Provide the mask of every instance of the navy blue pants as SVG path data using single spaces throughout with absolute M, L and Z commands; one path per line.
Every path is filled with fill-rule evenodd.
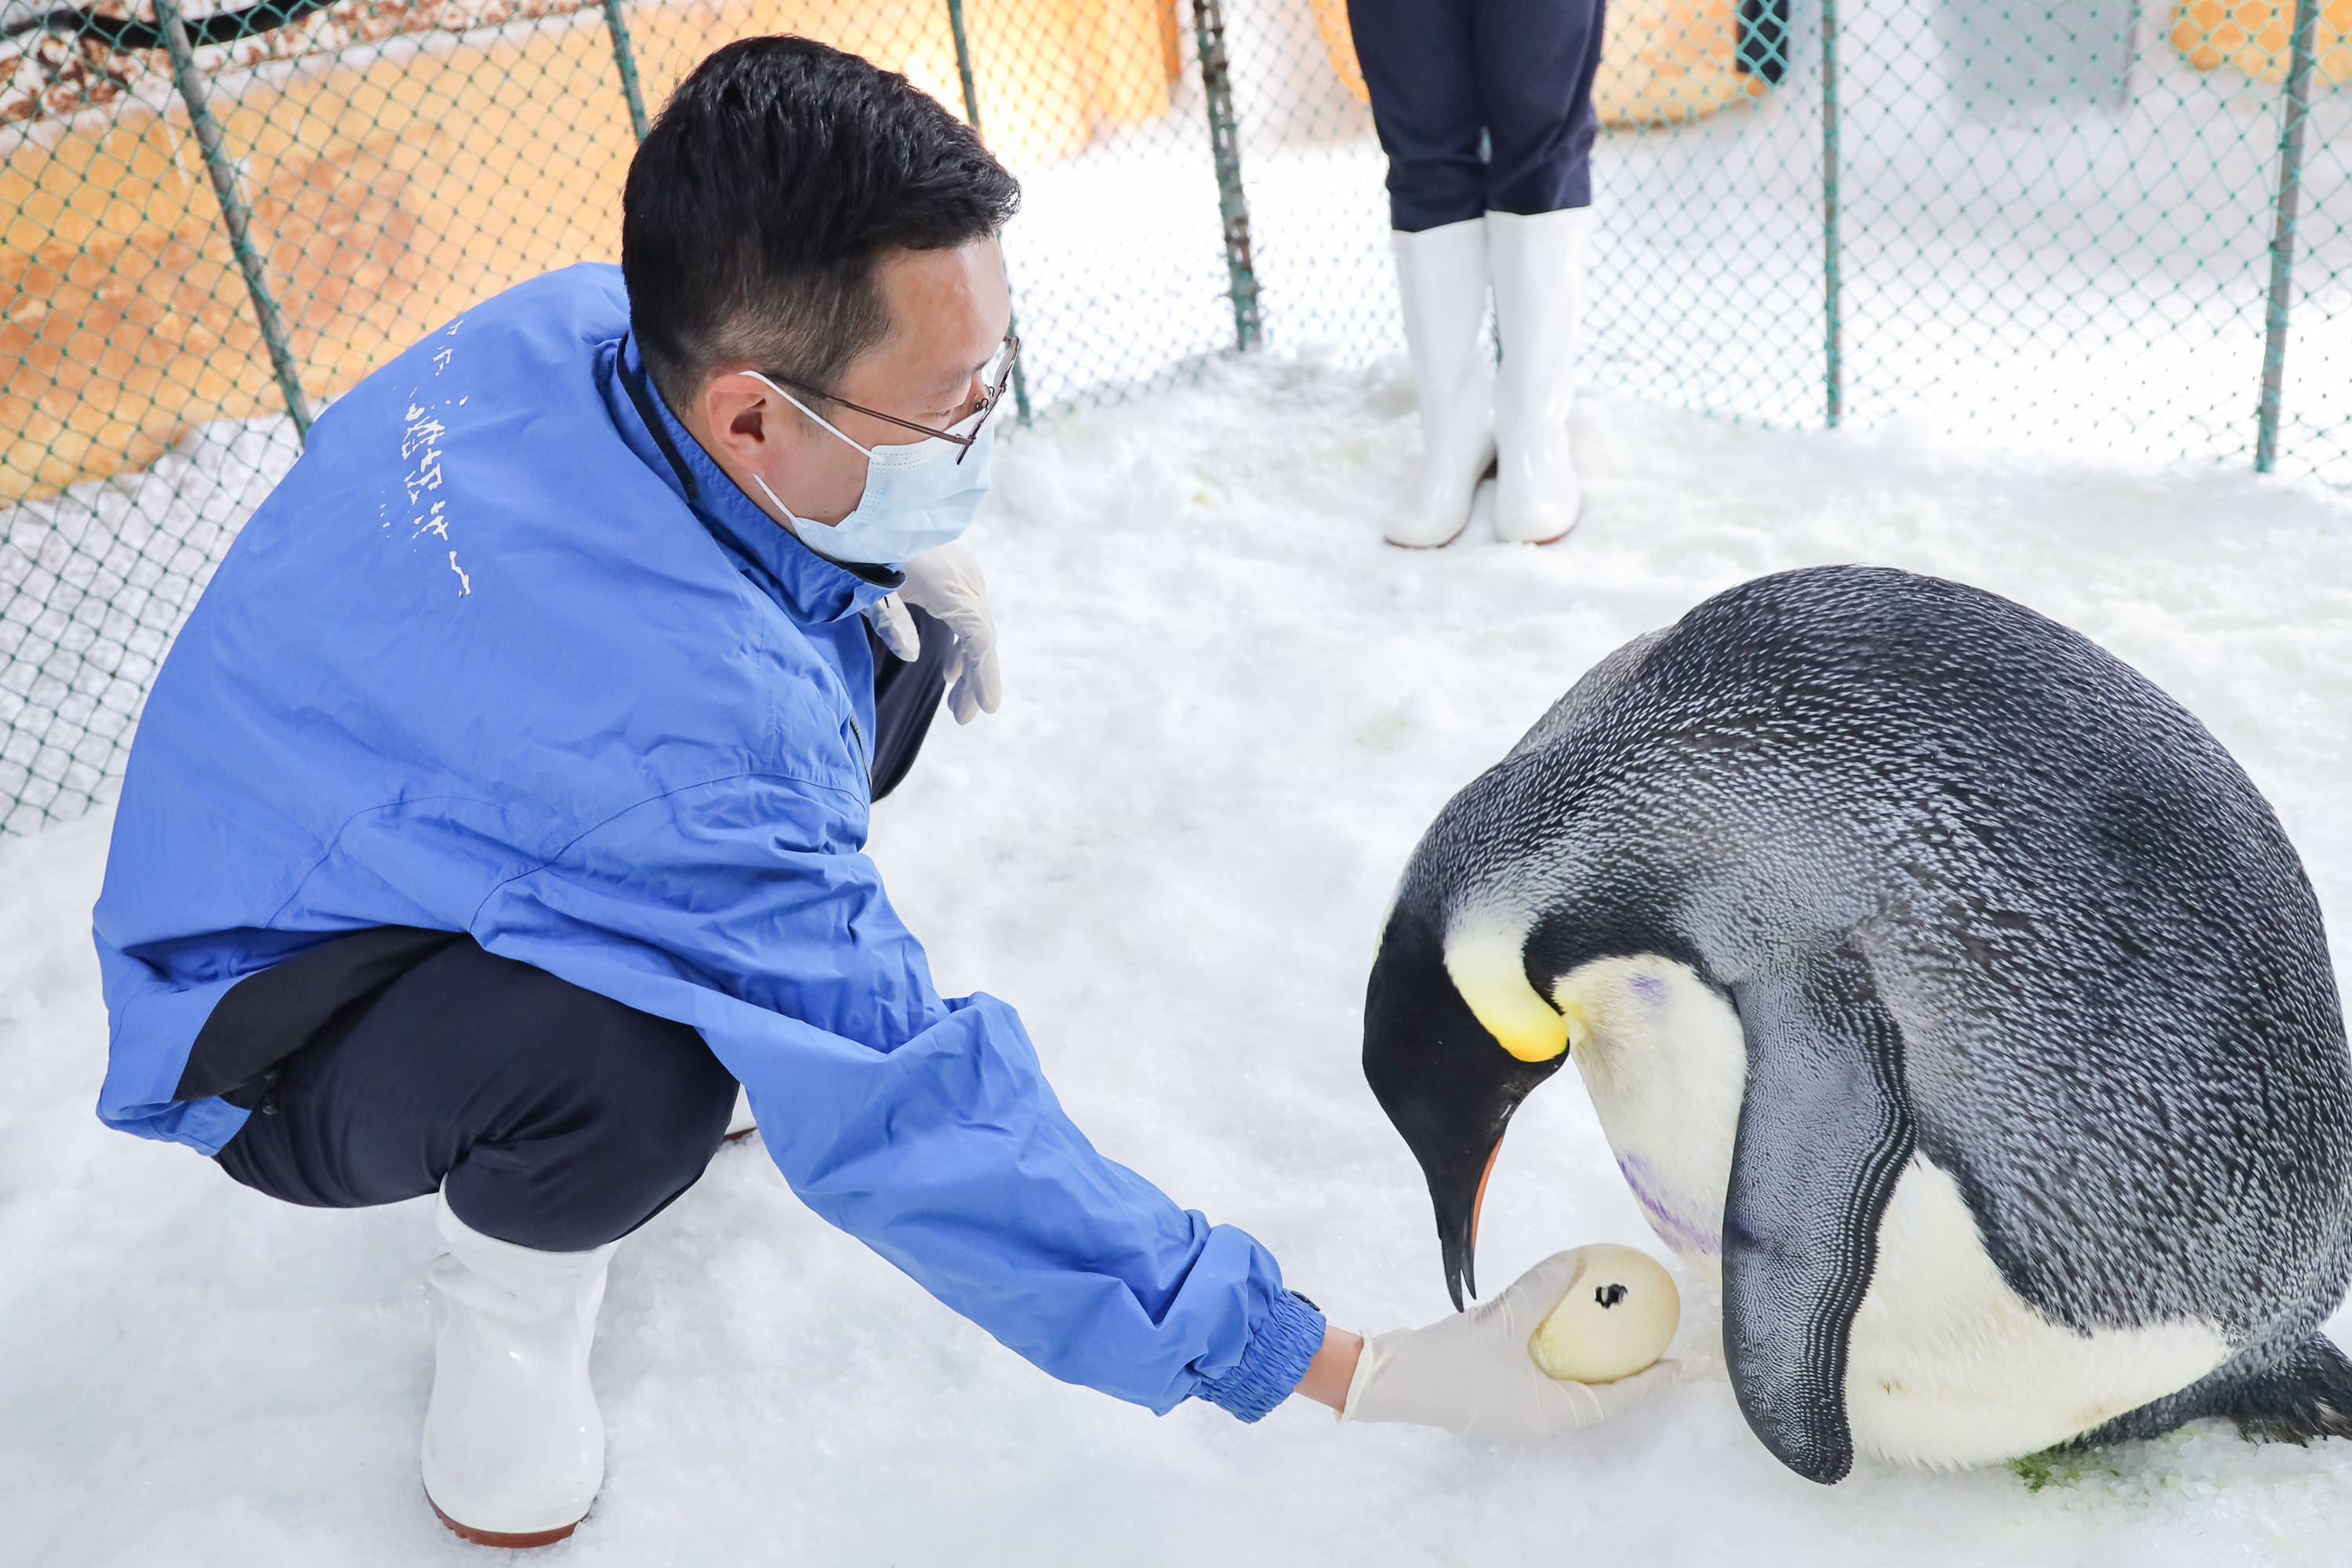
M 1598 126 L 1591 98 L 1602 45 L 1603 0 L 1348 0 L 1349 17 L 1381 145 L 1391 163 L 1388 179 L 1393 228 L 1416 232 L 1479 216 L 1486 211 L 1532 215 L 1591 205 L 1590 158 Z
M 353 985 L 365 985 L 247 1085 L 255 1111 L 216 1160 L 240 1184 L 307 1206 L 364 1207 L 445 1191 L 457 1215 L 483 1235 L 545 1251 L 584 1251 L 627 1235 L 696 1182 L 721 1141 L 738 1086 L 695 1029 L 635 1010 L 530 966 L 488 953 L 467 937 L 424 933 L 425 956 L 387 981 L 354 942 Z M 877 647 L 874 793 L 877 799 L 904 778 L 939 708 L 950 633 L 918 610 L 923 656 L 903 664 Z M 299 982 L 305 995 L 279 1010 L 294 1017 L 333 984 L 331 959 Z M 271 1000 L 245 998 L 245 1017 L 270 1017 Z
M 280 1064 L 274 1085 L 216 1161 L 235 1179 L 267 1194 L 310 1206 L 363 1207 L 427 1194 L 443 1186 L 457 1215 L 480 1233 L 544 1251 L 585 1251 L 633 1231 L 695 1183 L 721 1141 L 737 1085 L 692 1027 L 647 1016 L 523 963 L 492 955 L 466 937 L 436 952 L 373 995 L 358 999 Z

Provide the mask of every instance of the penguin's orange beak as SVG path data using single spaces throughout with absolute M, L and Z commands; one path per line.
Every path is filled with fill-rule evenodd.
M 1475 1251 L 1482 1218 L 1484 1199 L 1499 1152 L 1502 1138 L 1499 1131 L 1480 1172 L 1465 1225 L 1455 1236 L 1447 1235 L 1444 1205 L 1433 1186 L 1433 1199 L 1437 1202 L 1443 1260 L 1447 1275 L 1449 1292 L 1457 1311 L 1463 1309 L 1465 1289 L 1474 1299 L 1477 1293 L 1475 1282 Z
M 1498 1159 L 1501 1139 L 1498 1134 L 1494 1149 L 1489 1154 L 1479 1179 L 1472 1211 L 1465 1257 L 1474 1253 L 1483 1215 L 1483 1203 L 1495 1165 Z

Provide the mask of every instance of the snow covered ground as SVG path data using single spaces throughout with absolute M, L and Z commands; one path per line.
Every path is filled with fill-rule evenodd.
M 980 532 L 1005 642 L 1005 710 L 962 731 L 945 723 L 879 829 L 876 851 L 945 989 L 986 988 L 1022 1007 L 1065 1100 L 1098 1142 L 1191 1204 L 1260 1235 L 1339 1321 L 1375 1330 L 1433 1319 L 1447 1308 L 1421 1181 L 1357 1072 L 1360 995 L 1378 919 L 1408 850 L 1438 806 L 1608 649 L 1745 577 L 1813 562 L 1872 561 L 1947 574 L 2016 596 L 2100 639 L 2188 702 L 2231 746 L 2281 811 L 2340 931 L 2352 921 L 2352 500 L 2247 475 L 1981 457 L 1902 435 L 1760 434 L 1640 405 L 1589 402 L 1580 422 L 1591 510 L 1570 542 L 1541 552 L 1471 539 L 1433 555 L 1384 549 L 1372 519 L 1413 447 L 1410 396 L 1394 370 L 1265 362 L 1218 368 L 1196 389 L 1052 424 L 1004 452 L 1000 501 Z M 2210 1429 L 2061 1465 L 2038 1492 L 2007 1470 L 1942 1476 L 1872 1468 L 1823 1490 L 1783 1472 L 1745 1430 L 1720 1369 L 1714 1300 L 1686 1279 L 1685 1384 L 1610 1427 L 1523 1449 L 1403 1428 L 1343 1429 L 1303 1404 L 1249 1428 L 1202 1405 L 1160 1418 L 1044 1378 L 802 1209 L 754 1143 L 723 1150 L 702 1184 L 619 1252 L 596 1357 L 611 1435 L 611 1478 L 594 1515 L 547 1563 L 2340 1563 L 2352 1447 L 2252 1447 Z M 299 1211 L 250 1194 L 186 1152 L 106 1133 L 91 1118 L 105 1031 L 85 929 L 108 832 L 100 816 L 0 847 L 0 1563 L 410 1564 L 490 1561 L 442 1531 L 419 1494 L 415 1440 L 431 1365 L 425 1204 L 351 1214 Z M 1508 1141 L 1487 1202 L 1481 1273 L 1498 1282 L 1559 1246 L 1647 1238 L 1572 1076 L 1538 1093 Z

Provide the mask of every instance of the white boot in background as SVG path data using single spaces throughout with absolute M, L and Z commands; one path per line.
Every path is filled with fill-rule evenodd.
M 1581 489 L 1570 447 L 1569 418 L 1574 401 L 1578 342 L 1594 209 L 1589 206 L 1529 216 L 1489 212 L 1485 216 L 1503 360 L 1495 400 L 1498 478 L 1495 528 L 1497 539 L 1517 542 L 1551 542 L 1573 529 L 1581 511 Z
M 1395 545 L 1427 548 L 1448 544 L 1465 529 L 1475 485 L 1493 459 L 1493 367 L 1482 336 L 1487 313 L 1487 232 L 1484 219 L 1472 219 L 1415 233 L 1391 233 L 1411 364 L 1419 396 L 1423 447 L 1407 493 L 1385 524 L 1385 538 Z
M 425 1490 L 445 1522 L 467 1540 L 494 1546 L 538 1546 L 564 1538 L 585 1515 L 603 1481 L 605 1434 L 589 1380 L 589 1354 L 614 1244 L 577 1254 L 541 1252 L 484 1236 L 463 1224 L 442 1196 L 436 1200 L 436 1224 L 450 1251 L 432 1265 L 427 1279 L 444 1300 L 446 1316 L 437 1342 L 436 1377 L 425 1422 L 422 1458 Z

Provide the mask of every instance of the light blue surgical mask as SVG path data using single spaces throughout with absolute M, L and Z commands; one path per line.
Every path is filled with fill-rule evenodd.
M 759 382 L 868 458 L 866 489 L 856 506 L 838 523 L 827 525 L 796 516 L 757 473 L 751 476 L 777 511 L 812 549 L 837 562 L 894 566 L 920 552 L 954 541 L 967 531 L 988 491 L 992 477 L 993 428 L 985 424 L 992 410 L 978 411 L 950 429 L 958 436 L 978 431 L 969 449 L 935 437 L 905 445 L 862 446 L 762 374 L 737 372 Z

